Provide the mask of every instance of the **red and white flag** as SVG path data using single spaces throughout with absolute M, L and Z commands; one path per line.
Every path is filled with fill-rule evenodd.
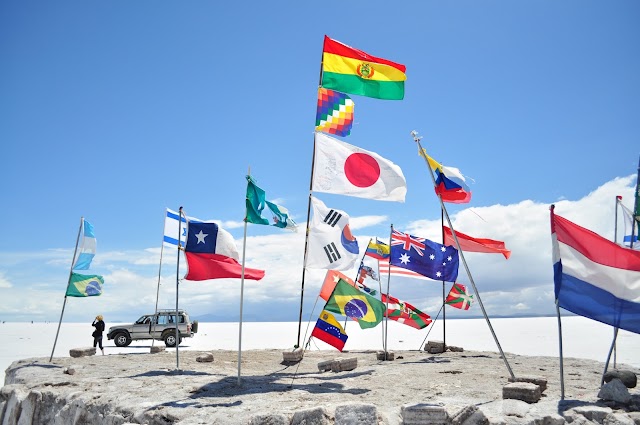
M 312 190 L 319 192 L 330 193 L 379 200 L 404 202 L 407 189 L 405 178 L 399 166 L 377 154 L 343 142 L 318 131 L 315 135 L 315 151 Z

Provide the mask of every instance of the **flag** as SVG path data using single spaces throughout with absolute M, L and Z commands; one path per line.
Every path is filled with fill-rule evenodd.
M 457 278 L 459 261 L 457 249 L 451 246 L 447 246 L 422 238 L 403 233 L 394 229 L 392 233 L 390 264 L 400 267 L 405 268 L 435 280 L 448 281 L 454 282 Z
M 620 203 L 619 204 L 622 208 L 624 219 L 624 227 L 623 246 L 628 248 L 632 247 L 634 249 L 640 249 L 640 244 L 638 232 L 639 230 L 638 226 L 638 222 L 633 219 L 633 215 L 632 211 Z M 631 246 L 632 236 L 633 234 L 633 246 Z
M 376 259 L 381 260 L 389 257 L 390 249 L 388 245 L 380 241 L 376 237 L 376 242 L 370 241 L 368 245 L 366 250 L 365 255 Z
M 435 174 L 436 185 L 435 190 L 436 194 L 440 196 L 443 202 L 456 203 L 468 203 L 471 199 L 471 190 L 467 185 L 464 177 L 457 168 L 444 166 L 436 161 L 428 155 L 423 148 L 421 155 L 426 158 L 431 168 Z
M 428 281 L 432 281 L 432 279 L 423 275 L 402 267 L 394 266 L 393 265 L 389 266 L 389 259 L 379 260 L 378 262 L 379 274 L 382 279 L 388 278 L 389 275 L 393 276 L 404 277 L 423 280 Z
M 196 281 L 224 278 L 242 278 L 242 266 L 238 261 L 239 255 L 232 235 L 213 222 L 193 222 L 188 220 L 185 254 L 188 268 L 185 279 Z M 259 280 L 263 278 L 265 273 L 263 270 L 253 269 L 245 267 L 244 272 L 245 279 L 254 280 Z
M 167 208 L 165 217 L 164 234 L 163 243 L 172 246 L 178 246 L 178 238 L 180 241 L 180 246 L 184 247 L 187 235 L 187 221 L 186 217 L 180 217 L 179 213 Z M 188 219 L 192 221 L 192 218 Z
M 315 137 L 315 148 L 312 187 L 313 191 L 379 200 L 404 202 L 407 189 L 405 178 L 399 166 L 377 154 L 343 142 L 322 133 L 316 132 Z
M 384 59 L 375 57 L 330 38 L 325 34 L 323 50 L 321 87 L 336 90 L 341 92 L 388 100 L 402 100 L 404 96 L 404 82 L 406 78 L 406 66 Z
M 100 296 L 102 293 L 102 287 L 104 283 L 104 277 L 97 275 L 84 275 L 75 273 L 71 273 L 70 279 L 65 296 L 76 297 Z
M 368 276 L 374 280 L 378 281 L 378 277 L 375 271 L 371 267 L 363 265 L 362 261 L 358 273 L 358 277 L 356 283 L 356 287 L 362 291 L 372 296 L 377 294 L 377 290 L 370 288 L 364 284 L 364 279 Z
M 354 114 L 354 102 L 346 95 L 342 93 L 320 87 L 318 90 L 318 95 L 316 121 L 316 131 L 320 131 L 344 137 L 349 135 L 353 124 Z
M 336 285 L 334 291 L 325 305 L 324 310 L 343 315 L 357 320 L 362 329 L 371 328 L 377 326 L 382 320 L 384 313 L 384 304 L 379 300 L 367 294 L 362 292 L 340 279 Z
M 343 328 L 338 322 L 332 314 L 325 310 L 323 310 L 320 315 L 312 332 L 311 336 L 317 338 L 341 351 L 342 351 L 346 342 L 348 337 Z
M 429 315 L 419 310 L 409 303 L 405 302 L 393 297 L 382 293 L 381 298 L 381 302 L 386 305 L 386 316 L 390 319 L 417 329 L 422 329 L 429 325 L 432 321 Z
M 554 271 L 554 284 L 556 304 L 560 307 L 579 315 L 635 333 L 640 333 L 640 252 L 622 247 L 610 241 L 555 214 L 551 209 L 551 225 Z
M 511 256 L 511 251 L 506 249 L 504 242 L 490 239 L 478 238 L 471 237 L 456 230 L 456 235 L 460 245 L 459 248 L 463 251 L 483 253 L 500 253 L 507 259 Z M 451 229 L 447 226 L 443 226 L 444 234 L 444 244 L 447 245 L 456 246 Z
M 464 310 L 468 310 L 469 309 L 473 299 L 473 295 L 469 294 L 465 285 L 458 283 L 454 283 L 448 295 L 445 300 L 445 304 L 449 304 L 453 307 Z
M 95 255 L 97 242 L 94 233 L 94 227 L 87 220 L 83 219 L 81 232 L 82 236 L 82 239 L 79 246 L 79 253 L 72 269 L 75 270 L 88 270 Z
M 313 214 L 308 239 L 308 249 L 306 263 L 306 268 L 323 269 L 347 270 L 353 267 L 359 255 L 359 248 L 357 240 L 351 233 L 349 225 L 349 217 L 344 211 L 327 208 L 321 200 L 312 197 Z
M 338 281 L 342 280 L 352 286 L 356 288 L 356 283 L 351 279 L 339 271 L 335 270 L 327 270 L 324 281 L 319 294 L 319 297 L 326 301 L 330 298 Z
M 258 187 L 252 177 L 247 174 L 246 209 L 246 216 L 245 220 L 250 223 L 265 225 L 269 225 L 269 220 L 262 217 L 262 212 L 266 206 L 272 213 L 273 217 L 273 226 L 295 230 L 297 227 L 296 223 L 289 217 L 287 209 L 283 207 L 266 200 L 265 191 Z

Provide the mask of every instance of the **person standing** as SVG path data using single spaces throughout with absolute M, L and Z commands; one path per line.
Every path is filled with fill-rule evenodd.
M 104 351 L 102 343 L 103 335 L 105 328 L 105 324 L 103 320 L 103 315 L 97 315 L 92 324 L 95 328 L 95 329 L 92 335 L 94 338 L 93 347 L 99 346 L 103 356 L 104 355 Z

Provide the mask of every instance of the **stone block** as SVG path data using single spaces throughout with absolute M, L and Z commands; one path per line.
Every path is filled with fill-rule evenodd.
M 541 390 L 539 385 L 527 382 L 515 382 L 507 384 L 503 388 L 503 399 L 514 399 L 524 401 L 528 403 L 537 403 L 541 397 Z
M 297 363 L 301 361 L 303 357 L 303 350 L 300 348 L 296 348 L 295 350 L 291 351 L 286 351 L 282 353 L 283 355 L 283 362 L 288 363 Z
M 336 406 L 334 415 L 335 419 L 333 424 L 337 425 L 351 425 L 355 424 L 360 425 L 378 425 L 378 415 L 376 406 L 371 404 L 351 404 L 347 405 Z
M 332 363 L 336 360 L 326 360 L 328 361 L 323 361 L 318 363 L 318 365 L 317 365 L 320 372 L 323 372 L 328 371 L 332 369 Z
M 214 357 L 212 353 L 202 353 L 196 357 L 196 361 L 199 362 L 212 362 L 214 361 Z
M 635 388 L 637 384 L 637 378 L 636 374 L 632 371 L 628 370 L 624 370 L 614 369 L 615 370 L 607 371 L 604 375 L 604 381 L 608 382 L 616 378 L 620 379 L 627 388 Z
M 536 376 L 520 376 L 513 378 L 509 377 L 509 382 L 527 382 L 535 384 L 539 386 L 542 393 L 546 390 L 547 386 L 547 381 L 544 377 Z
M 291 425 L 331 425 L 331 419 L 324 408 L 320 407 L 311 409 L 296 411 L 293 416 L 291 421 Z
M 475 413 L 478 409 L 478 407 L 474 405 L 467 405 L 461 409 L 451 416 L 451 425 L 461 425 Z
M 463 347 L 453 346 L 448 345 L 446 346 L 447 350 L 448 350 L 452 352 L 462 352 L 464 351 Z
M 446 348 L 446 347 L 443 341 L 439 341 L 435 340 L 433 341 L 428 341 L 425 346 L 424 350 L 431 354 L 436 354 L 445 352 Z
M 377 351 L 376 356 L 377 354 L 377 360 L 381 360 L 382 361 L 386 360 L 388 361 L 392 361 L 396 358 L 394 352 L 380 350 L 382 351 Z
M 70 357 L 74 357 L 74 358 L 87 356 L 91 356 L 96 354 L 96 347 L 83 347 L 79 348 L 73 348 L 69 350 Z
M 150 347 L 150 353 L 157 353 L 165 351 L 166 347 L 167 346 L 156 345 L 154 345 Z
M 282 414 L 263 414 L 257 415 L 252 417 L 249 422 L 249 425 L 289 425 L 290 419 L 286 416 Z
M 357 358 L 346 358 L 336 359 L 331 365 L 331 369 L 333 372 L 337 372 L 354 370 L 357 366 Z
M 405 405 L 401 407 L 402 425 L 447 425 L 449 421 L 449 416 L 444 406 L 433 404 L 414 404 L 410 405 Z

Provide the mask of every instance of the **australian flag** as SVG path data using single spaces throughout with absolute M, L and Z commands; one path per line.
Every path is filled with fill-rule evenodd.
M 451 246 L 446 246 L 429 240 L 393 230 L 391 241 L 390 256 L 390 264 L 399 267 L 407 269 L 432 279 L 442 281 L 455 282 L 458 276 L 459 258 L 457 249 Z

